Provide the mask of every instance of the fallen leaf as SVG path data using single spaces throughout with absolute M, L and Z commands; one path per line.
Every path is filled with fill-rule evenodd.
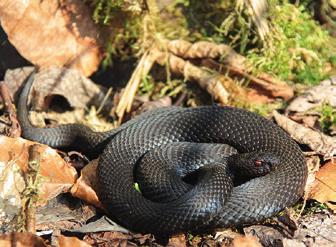
M 95 221 L 91 221 L 88 223 L 81 226 L 81 227 L 69 230 L 66 230 L 66 232 L 79 233 L 86 233 L 105 232 L 112 231 L 114 232 L 129 233 L 129 230 L 120 226 L 114 222 L 106 216 L 102 216 L 101 218 Z
M 157 108 L 163 107 L 167 107 L 172 105 L 172 101 L 171 97 L 167 96 L 166 96 L 154 101 L 144 101 L 136 110 L 132 112 L 132 115 L 133 117 L 147 111 L 153 110 Z
M 35 74 L 33 87 L 29 97 L 29 101 L 33 99 L 35 104 L 34 104 L 36 108 L 43 109 L 47 108 L 53 96 L 63 96 L 72 108 L 86 108 L 89 103 L 98 107 L 99 107 L 104 99 L 106 90 L 102 87 L 97 86 L 96 84 L 79 72 L 73 69 L 51 67 L 53 68 L 45 69 L 36 74 Z M 11 70 L 7 70 L 5 76 L 5 80 L 11 92 L 16 95 L 18 90 L 22 85 L 22 84 L 29 75 L 33 68 L 28 67 Z M 107 101 L 104 106 L 109 108 L 112 103 Z
M 308 173 L 307 180 L 304 191 L 304 198 L 306 199 L 308 198 L 315 180 L 316 173 L 319 169 L 320 165 L 320 158 L 317 156 L 313 156 L 309 157 L 306 157 L 306 162 L 308 169 Z
M 43 239 L 31 233 L 25 232 L 17 233 L 19 232 L 14 232 L 12 233 L 0 235 L 0 246 L 5 247 L 13 247 L 11 246 L 20 247 L 46 247 L 48 246 L 44 243 Z
M 245 234 L 247 235 L 247 236 L 259 238 L 258 239 L 262 245 L 267 246 L 277 246 L 282 240 L 283 239 L 287 237 L 290 237 L 288 233 L 287 232 L 282 230 L 281 227 L 269 225 L 268 226 L 264 225 L 251 225 L 253 226 L 246 227 L 243 229 Z
M 318 172 L 317 172 L 315 176 L 315 180 L 312 186 L 311 191 L 309 197 L 310 199 L 314 199 L 322 203 L 324 203 L 335 212 L 336 212 L 336 161 L 332 160 L 331 160 L 320 168 Z
M 187 246 L 186 242 L 186 238 L 185 234 L 178 234 L 180 235 L 175 235 L 169 238 L 169 243 L 168 241 L 167 247 L 185 247 Z
M 283 247 L 306 247 L 306 245 L 301 241 L 294 239 L 286 239 L 288 238 L 284 239 L 283 238 L 282 243 Z
M 234 239 L 232 243 L 232 247 L 262 247 L 262 246 L 256 237 L 252 236 L 239 236 Z
M 136 246 L 135 244 L 133 245 L 129 242 L 127 241 L 132 237 L 129 235 L 118 232 L 102 232 L 104 233 L 99 233 L 89 234 L 84 237 L 84 240 L 89 243 L 93 245 L 96 245 L 99 240 L 99 246 L 105 247 L 112 246 L 118 246 L 122 247 L 126 246 Z
M 36 143 L 20 138 L 11 138 L 4 136 L 0 136 L 1 149 L 0 150 L 0 205 L 1 218 L 11 218 L 15 216 L 21 206 L 22 191 L 26 188 L 25 175 L 28 165 L 28 147 Z M 52 198 L 63 192 L 68 192 L 74 183 L 77 177 L 77 173 L 75 169 L 67 164 L 57 153 L 55 150 L 45 145 L 40 144 L 38 148 L 40 155 L 40 163 L 39 173 L 40 179 L 39 186 L 39 199 L 38 204 L 42 205 Z
M 91 245 L 75 237 L 68 237 L 60 235 L 60 236 L 57 237 L 58 242 L 59 246 L 60 247 L 90 247 Z
M 241 236 L 241 234 L 231 230 L 232 229 L 225 229 L 222 231 L 216 231 L 216 233 L 214 237 L 216 241 L 221 242 L 225 240 L 226 239 L 231 239 L 231 240 L 237 237 Z
M 104 209 L 96 193 L 98 189 L 98 179 L 96 175 L 96 172 L 98 164 L 98 159 L 92 161 L 84 167 L 81 171 L 81 176 L 77 179 L 76 183 L 72 187 L 70 191 L 73 196 L 81 199 L 99 208 L 100 208 Z
M 34 64 L 41 68 L 47 68 L 53 66 L 74 68 L 80 71 L 87 76 L 91 75 L 98 67 L 102 57 L 100 37 L 98 27 L 93 22 L 89 8 L 84 2 L 79 0 L 69 1 L 59 1 L 55 0 L 47 1 L 36 1 L 2 0 L 0 3 L 1 26 L 7 34 L 9 40 L 16 48 L 22 56 Z
M 301 95 L 295 98 L 289 105 L 286 110 L 288 112 L 305 112 L 309 110 L 317 107 L 323 104 L 323 103 L 327 103 L 336 108 L 336 76 L 334 76 L 319 83 L 321 84 L 316 86 L 308 89 Z
M 305 243 L 305 246 L 319 246 L 323 247 L 336 246 L 336 233 L 335 228 L 336 216 L 327 210 L 320 210 L 320 213 L 311 214 L 307 214 L 303 216 L 299 219 L 299 228 L 296 232 L 294 238 Z
M 172 40 L 167 43 L 167 47 L 168 51 L 179 57 L 186 59 L 204 58 L 221 59 L 222 64 L 226 64 L 238 66 L 240 68 L 245 68 L 246 58 L 239 54 L 235 52 L 233 48 L 227 45 L 223 44 L 216 44 L 212 42 L 204 41 L 200 41 L 195 43 L 191 43 L 187 41 L 183 40 Z
M 17 99 L 19 95 L 20 90 L 19 90 L 23 85 L 23 83 L 30 74 L 34 71 L 34 67 L 32 66 L 26 66 L 28 67 L 23 67 L 14 69 L 10 69 L 6 70 L 4 77 L 4 80 L 8 86 L 9 90 L 14 101 L 17 101 Z
M 87 221 L 93 217 L 95 217 L 97 213 L 95 208 L 89 205 L 83 204 L 83 202 L 78 199 L 72 197 L 67 194 L 62 194 L 48 201 L 47 205 L 41 207 L 37 207 L 36 212 L 36 228 L 39 232 L 41 231 L 55 230 L 62 229 L 62 232 L 65 233 L 74 229 L 78 229 L 85 225 Z

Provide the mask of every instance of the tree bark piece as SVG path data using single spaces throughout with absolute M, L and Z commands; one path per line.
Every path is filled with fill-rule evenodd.
M 281 127 L 291 135 L 293 139 L 302 144 L 308 145 L 311 149 L 324 156 L 325 159 L 331 159 L 336 153 L 336 139 L 326 135 L 322 133 L 305 127 L 282 115 L 275 111 L 273 111 L 273 115 L 278 125 Z

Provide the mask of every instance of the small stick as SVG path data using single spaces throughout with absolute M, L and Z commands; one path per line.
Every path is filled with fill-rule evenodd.
M 21 134 L 21 130 L 20 125 L 16 116 L 15 104 L 14 106 L 13 101 L 13 100 L 9 92 L 8 86 L 6 85 L 5 81 L 1 81 L 3 82 L 0 82 L 0 95 L 4 103 L 5 109 L 7 114 L 10 121 L 10 126 L 6 126 L 5 130 L 5 134 L 10 137 L 19 137 Z
M 39 188 L 39 181 L 38 177 L 40 169 L 40 154 L 38 150 L 39 146 L 37 143 L 33 145 L 28 148 L 29 156 L 28 167 L 25 176 L 26 187 L 23 193 L 24 199 L 24 205 L 23 207 L 25 219 L 25 230 L 28 232 L 35 233 L 36 231 L 35 224 L 36 226 L 36 216 L 35 218 L 36 211 L 35 204 L 38 200 Z

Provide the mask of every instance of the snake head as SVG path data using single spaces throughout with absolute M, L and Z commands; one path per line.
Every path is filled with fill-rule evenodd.
M 266 151 L 261 152 L 240 153 L 233 155 L 229 158 L 229 162 L 228 162 L 230 170 L 232 171 L 235 178 L 241 180 L 246 180 L 251 179 L 257 177 L 264 176 L 270 173 L 271 171 L 276 170 L 280 161 L 277 155 L 271 152 L 264 152 Z
M 259 174 L 261 176 L 265 175 L 271 172 L 272 171 L 277 169 L 278 165 L 280 162 L 278 157 L 274 154 L 270 152 L 260 152 L 262 153 L 257 153 L 255 158 L 251 157 L 255 167 L 257 174 Z

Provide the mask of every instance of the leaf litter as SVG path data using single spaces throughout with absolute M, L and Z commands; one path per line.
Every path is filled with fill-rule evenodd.
M 212 234 L 195 235 L 191 233 L 177 235 L 158 243 L 154 236 L 131 233 L 104 216 L 100 217 L 103 210 L 96 194 L 96 183 L 95 172 L 97 161 L 92 161 L 84 168 L 76 169 L 66 162 L 51 148 L 38 145 L 39 157 L 43 157 L 40 161 L 38 170 L 35 170 L 38 183 L 44 193 L 38 193 L 39 199 L 36 203 L 35 224 L 37 232 L 43 239 L 28 233 L 17 233 L 0 236 L 0 242 L 7 245 L 15 239 L 17 244 L 44 246 L 46 242 L 51 245 L 70 246 L 133 246 L 142 245 L 159 246 L 163 243 L 170 246 L 264 246 L 280 244 L 280 246 L 331 245 L 335 243 L 335 216 L 327 207 L 333 209 L 335 202 L 334 170 L 335 165 L 332 160 L 335 153 L 335 139 L 315 128 L 316 117 L 309 121 L 305 111 L 303 114 L 300 109 L 310 109 L 324 103 L 333 104 L 334 76 L 315 88 L 309 89 L 301 96 L 295 98 L 287 109 L 287 117 L 274 111 L 273 116 L 278 124 L 286 130 L 305 149 L 310 173 L 305 199 L 314 199 L 320 202 L 315 206 L 304 208 L 305 202 L 297 206 L 300 210 L 286 210 L 279 215 L 259 225 L 234 229 L 229 234 L 218 231 Z M 76 113 L 32 113 L 33 124 L 39 117 L 44 122 L 45 117 L 50 121 L 49 125 L 72 122 L 82 122 L 101 131 L 115 127 L 130 116 L 157 107 L 174 104 L 174 98 L 154 100 L 149 98 L 137 105 L 137 90 L 142 82 L 142 78 L 149 74 L 155 64 L 168 66 L 170 72 L 195 82 L 217 101 L 226 104 L 233 98 L 248 99 L 259 103 L 274 102 L 278 97 L 288 101 L 294 95 L 291 87 L 268 74 L 253 74 L 253 67 L 246 62 L 244 57 L 236 53 L 231 47 L 202 41 L 193 43 L 181 40 L 161 40 L 166 46 L 167 50 L 155 46 L 144 53 L 124 92 L 114 92 L 113 97 L 118 98 L 116 105 L 112 97 L 106 97 L 108 90 L 97 86 L 79 73 L 68 69 L 48 68 L 40 72 L 35 94 L 41 98 L 35 102 L 39 109 L 48 109 L 56 95 L 63 97 L 71 108 L 82 108 Z M 17 213 L 20 209 L 21 192 L 25 189 L 24 178 L 27 171 L 24 164 L 29 160 L 28 147 L 36 144 L 19 138 L 5 139 L 7 144 L 0 154 L 1 162 L 1 202 L 4 209 L 1 213 L 1 231 L 6 232 L 8 225 L 18 223 Z M 14 95 L 30 68 L 7 72 L 5 79 Z M 115 123 L 111 124 L 97 114 L 103 106 L 111 110 L 108 117 L 114 117 Z M 308 127 L 292 121 L 297 115 L 292 114 L 300 112 L 302 122 L 314 122 Z M 249 88 L 235 86 L 238 80 L 247 80 Z M 92 73 L 93 67 L 81 69 L 85 75 Z M 93 60 L 99 59 L 99 54 L 93 49 Z M 94 104 L 95 108 L 83 110 L 88 104 Z M 316 212 L 308 212 L 316 206 Z M 72 235 L 83 238 L 85 242 L 80 240 Z M 187 101 L 182 97 L 182 106 Z
M 49 147 L 44 147 L 40 152 L 43 158 L 41 162 L 41 175 L 46 176 L 43 171 L 53 171 L 52 177 L 57 173 L 55 167 L 60 166 L 62 170 L 62 176 L 66 174 L 63 166 L 70 170 L 68 182 L 63 182 L 54 178 L 40 181 L 45 184 L 43 188 L 47 190 L 48 197 L 43 199 L 50 202 L 61 193 L 67 192 L 95 207 L 90 206 L 89 210 L 85 210 L 86 204 L 80 205 L 75 209 L 58 202 L 52 206 L 39 206 L 36 215 L 36 225 L 38 233 L 52 229 L 52 233 L 47 232 L 45 236 L 61 234 L 84 234 L 85 241 L 92 244 L 99 240 L 100 246 L 115 244 L 134 246 L 141 244 L 159 245 L 152 235 L 137 235 L 129 232 L 106 217 L 97 217 L 97 210 L 103 210 L 95 191 L 97 191 L 95 174 L 97 159 L 91 162 L 78 173 L 58 155 L 59 164 L 54 164 L 57 152 Z M 287 228 L 283 225 L 283 230 L 279 231 L 279 222 L 272 225 L 264 224 L 236 230 L 244 232 L 246 236 L 236 235 L 217 237 L 213 235 L 196 235 L 188 239 L 185 234 L 172 237 L 166 242 L 168 246 L 183 246 L 203 244 L 210 246 L 216 245 L 231 246 L 259 246 L 280 243 L 284 246 L 299 245 L 311 241 L 317 242 L 316 237 L 303 238 L 300 229 L 308 225 L 298 220 L 298 229 L 289 234 Z M 303 126 L 274 111 L 273 115 L 276 121 L 300 143 L 309 146 L 312 151 L 310 156 L 314 160 L 321 158 L 326 161 L 334 156 L 334 139 L 318 131 Z M 322 203 L 326 203 L 332 210 L 334 201 L 333 171 L 335 166 L 331 161 L 318 170 L 319 162 L 315 162 L 310 174 L 313 180 L 308 199 L 314 199 Z M 31 142 L 21 139 L 14 139 L 2 137 L 2 141 L 8 141 L 7 148 L 0 151 L 4 164 L 19 164 L 15 171 L 2 173 L 9 177 L 21 169 L 20 164 L 24 164 L 27 154 L 14 157 L 10 154 L 23 154 Z M 154 101 L 144 101 L 138 106 L 137 114 L 153 108 L 172 104 L 171 99 Z M 58 239 L 63 243 L 69 242 L 77 245 L 76 240 L 59 235 Z M 12 221 L 15 214 L 19 209 L 19 202 L 5 206 L 15 208 L 12 212 Z M 57 181 L 57 187 L 47 184 L 53 179 Z M 20 198 L 13 195 L 2 195 L 2 198 Z M 70 118 L 66 116 L 63 121 L 67 122 Z M 20 188 L 19 183 L 15 182 L 15 187 Z M 86 216 L 83 219 L 83 211 L 87 211 Z M 333 238 L 327 238 L 329 242 L 334 242 Z M 323 233 L 317 233 L 313 236 L 319 236 Z M 52 170 L 49 165 L 55 165 Z M 6 188 L 1 191 L 10 191 Z M 325 237 L 320 238 L 326 241 Z M 76 122 L 76 118 L 71 121 Z M 277 221 L 275 216 L 273 220 Z M 5 211 L 11 212 L 9 209 Z

